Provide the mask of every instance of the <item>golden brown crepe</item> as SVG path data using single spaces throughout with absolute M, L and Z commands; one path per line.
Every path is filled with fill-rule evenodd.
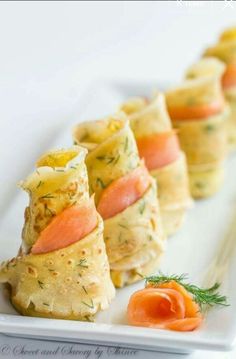
M 3 263 L 0 268 L 0 282 L 9 284 L 10 290 L 10 296 L 12 303 L 18 311 L 24 315 L 80 320 L 93 320 L 94 315 L 100 310 L 107 308 L 115 293 L 111 280 L 109 266 L 103 236 L 103 221 L 97 213 L 98 222 L 96 228 L 80 240 L 64 248 L 41 254 L 31 254 L 32 245 L 36 243 L 41 232 L 50 224 L 51 220 L 65 209 L 77 204 L 81 205 L 86 204 L 89 198 L 87 173 L 84 161 L 87 151 L 83 148 L 75 146 L 67 150 L 51 151 L 39 159 L 36 170 L 21 185 L 29 193 L 30 201 L 25 213 L 25 223 L 23 231 L 23 242 L 19 255 L 11 260 Z
M 163 235 L 160 220 L 159 208 L 156 193 L 156 183 L 150 177 L 150 185 L 148 189 L 141 198 L 121 212 L 104 221 L 104 235 L 111 271 L 112 279 L 116 287 L 121 287 L 125 285 L 141 279 L 140 275 L 146 275 L 152 272 L 156 269 L 160 257 L 163 251 Z M 123 112 L 104 119 L 80 124 L 74 128 L 73 135 L 74 141 L 79 144 L 88 148 L 89 152 L 86 158 L 86 164 L 88 169 L 89 181 L 91 193 L 95 192 L 95 202 L 97 205 L 104 190 L 114 181 L 121 178 L 140 166 L 141 162 L 138 153 L 136 143 L 127 118 Z
M 157 183 L 162 222 L 164 230 L 167 235 L 170 235 L 176 232 L 183 222 L 185 215 L 186 209 L 190 206 L 192 202 L 189 191 L 189 187 L 187 167 L 185 155 L 182 151 L 179 151 L 178 158 L 162 167 L 150 170 L 151 175 L 154 177 Z M 150 101 L 144 98 L 139 97 L 130 99 L 121 106 L 121 110 L 127 113 L 129 118 L 131 127 L 137 140 L 150 136 L 168 132 L 172 130 L 172 125 L 166 107 L 164 95 L 158 92 Z
M 205 51 L 204 56 L 213 56 L 224 62 L 226 68 L 225 71 L 225 75 L 229 68 L 233 66 L 231 65 L 236 66 L 236 26 L 231 28 L 227 29 L 220 35 L 219 41 L 215 45 L 210 47 Z M 236 146 L 236 85 L 233 85 L 229 87 L 223 87 L 224 94 L 229 104 L 231 109 L 227 123 L 227 130 L 228 138 L 229 150 L 235 150 Z M 224 80 L 223 83 L 224 86 Z
M 222 91 L 220 82 L 224 66 L 220 63 L 214 63 L 215 71 L 208 73 L 208 69 L 209 61 L 205 61 L 205 68 L 204 61 L 202 61 L 189 69 L 188 73 L 191 78 L 186 80 L 178 87 L 167 91 L 166 95 L 168 108 L 196 108 L 206 106 L 217 101 L 222 101 L 222 109 L 216 113 L 207 117 L 200 118 L 180 119 L 173 119 L 173 124 L 177 131 L 182 148 L 186 154 L 188 164 L 189 172 L 191 193 L 194 198 L 206 197 L 213 194 L 218 191 L 222 184 L 223 180 L 223 164 L 226 154 L 227 147 L 226 134 L 226 124 L 229 113 L 229 109 L 227 104 L 223 102 Z M 199 76 L 200 71 L 204 72 L 204 76 Z

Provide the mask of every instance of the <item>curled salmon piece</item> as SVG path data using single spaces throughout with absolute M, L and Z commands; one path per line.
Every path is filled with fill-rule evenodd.
M 103 192 L 97 207 L 97 210 L 104 220 L 105 219 L 112 217 L 121 212 L 141 198 L 148 188 L 150 184 L 150 176 L 147 169 L 143 163 L 141 165 L 126 175 L 112 182 Z
M 203 320 L 199 305 L 194 301 L 192 295 L 187 292 L 184 287 L 174 281 L 160 284 L 156 287 L 149 284 L 146 288 L 135 292 L 131 297 L 129 302 L 127 311 L 128 321 L 130 325 L 162 329 L 165 329 L 177 331 L 192 331 L 199 327 Z
M 39 237 L 36 242 L 33 246 L 31 250 L 32 254 L 37 254 L 46 253 L 66 247 L 80 240 L 92 231 L 97 225 L 98 220 L 93 198 L 91 198 L 87 203 L 82 206 L 75 205 L 65 209 L 53 219 L 45 229 L 40 233 Z

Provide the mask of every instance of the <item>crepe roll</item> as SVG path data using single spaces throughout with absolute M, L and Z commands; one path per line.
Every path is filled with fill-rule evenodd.
M 220 65 L 215 72 L 201 76 L 193 74 L 201 71 L 202 62 L 188 71 L 192 74 L 191 79 L 187 79 L 178 87 L 171 89 L 166 93 L 167 105 L 174 127 L 177 131 L 182 149 L 186 154 L 189 172 L 191 194 L 195 198 L 202 198 L 210 196 L 219 190 L 223 182 L 224 174 L 223 166 L 227 150 L 227 146 L 226 125 L 229 114 L 229 108 L 224 99 L 221 86 L 221 81 L 222 71 L 224 67 Z
M 103 237 L 103 222 L 95 207 L 94 198 L 89 196 L 87 172 L 84 160 L 87 152 L 83 147 L 75 146 L 67 150 L 50 151 L 41 157 L 37 163 L 37 168 L 26 180 L 21 183 L 22 188 L 28 192 L 30 199 L 29 205 L 26 209 L 21 250 L 17 257 L 3 263 L 0 268 L 0 283 L 7 283 L 10 290 L 10 298 L 13 305 L 21 314 L 30 316 L 88 321 L 92 321 L 97 312 L 108 307 L 115 293 L 114 287 L 110 275 L 110 270 Z
M 140 160 L 134 136 L 130 128 L 128 119 L 124 113 L 119 113 L 104 119 L 82 123 L 76 126 L 73 131 L 74 142 L 87 148 L 89 152 L 86 158 L 86 164 L 88 169 L 90 192 L 95 194 L 95 201 L 98 211 L 104 220 L 104 237 L 111 270 L 111 276 L 115 286 L 120 287 L 134 282 L 151 273 L 157 268 L 163 249 L 163 234 L 156 191 L 156 184 L 149 174 L 142 160 Z
M 177 134 L 173 131 L 171 122 L 166 107 L 165 99 L 163 94 L 158 93 L 150 100 L 143 98 L 134 98 L 127 101 L 121 106 L 121 110 L 125 111 L 129 118 L 130 124 L 135 136 L 139 152 L 140 157 L 144 159 L 150 173 L 156 180 L 162 220 L 164 230 L 167 235 L 174 234 L 179 228 L 183 222 L 186 210 L 192 203 L 189 190 L 189 185 L 187 167 L 185 155 L 180 149 Z
M 229 150 L 236 150 L 236 27 L 231 28 L 227 29 L 220 35 L 218 42 L 214 45 L 210 47 L 205 51 L 204 56 L 213 56 L 218 59 L 222 61 L 225 65 L 225 69 L 222 78 L 222 84 L 225 97 L 229 104 L 231 109 L 227 123 L 227 127 L 228 143 Z

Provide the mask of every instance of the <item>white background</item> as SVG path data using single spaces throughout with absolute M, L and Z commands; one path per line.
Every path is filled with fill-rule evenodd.
M 236 4 L 231 1 L 144 2 L 59 2 L 0 2 L 0 152 L 2 164 L 0 174 L 0 212 L 16 186 L 16 182 L 25 176 L 44 143 L 48 142 L 69 119 L 73 117 L 80 106 L 81 95 L 91 82 L 97 79 L 117 79 L 131 81 L 156 81 L 157 85 L 165 81 L 177 82 L 182 77 L 185 69 L 200 56 L 206 46 L 214 42 L 223 28 L 236 23 Z M 230 353 L 199 353 L 192 354 L 191 359 L 207 358 L 210 354 L 212 359 L 235 357 Z M 144 358 L 177 358 L 176 354 L 171 356 L 147 353 Z M 12 340 L 0 336 L 0 342 L 12 343 Z M 37 342 L 37 346 L 49 346 L 52 344 Z M 136 357 L 143 358 L 145 354 L 141 353 Z

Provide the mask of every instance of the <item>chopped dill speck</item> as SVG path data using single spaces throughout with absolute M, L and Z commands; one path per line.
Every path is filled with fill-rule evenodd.
M 85 305 L 91 309 L 94 309 L 94 304 L 92 299 L 90 297 L 90 300 L 91 304 L 87 303 L 83 301 L 80 302 Z
M 86 294 L 88 294 L 87 290 L 86 290 L 85 286 L 82 286 L 83 289 Z
M 141 215 L 144 213 L 146 205 L 145 201 L 142 199 L 142 201 L 139 207 L 139 211 Z
M 47 215 L 47 212 L 50 216 L 54 216 L 55 215 L 54 211 L 50 209 L 46 204 L 45 206 L 45 215 Z
M 116 158 L 111 156 L 107 156 L 103 155 L 105 156 L 97 156 L 96 159 L 102 161 L 106 162 L 108 164 L 112 163 L 115 159 Z
M 126 152 L 128 148 L 128 140 L 129 142 L 128 137 L 126 137 L 124 147 L 124 151 Z
M 86 265 L 87 261 L 86 259 L 81 259 L 77 265 L 78 266 L 85 268 L 88 268 L 88 265 Z
M 44 283 L 39 280 L 38 279 L 38 283 L 41 289 L 44 289 Z
M 69 192 L 67 193 L 70 200 L 74 200 L 73 199 L 76 194 L 77 193 L 73 193 Z
M 43 303 L 43 305 L 48 306 L 50 305 L 47 303 Z
M 47 194 L 42 196 L 41 195 L 40 199 L 46 199 L 55 198 L 55 196 L 54 196 L 50 193 Z
M 44 182 L 40 180 L 37 186 L 36 187 L 37 190 Z
M 205 184 L 202 182 L 196 182 L 195 185 L 197 188 L 201 189 L 205 187 Z
M 65 172 L 65 170 L 63 169 L 56 169 L 55 167 L 55 171 L 58 172 Z
M 208 125 L 204 126 L 204 130 L 208 133 L 210 133 L 214 131 L 215 130 L 215 126 L 212 124 L 206 124 Z
M 102 180 L 100 179 L 102 178 L 97 178 L 97 180 L 96 181 L 99 186 L 103 189 L 107 188 L 106 187 L 106 186 Z
M 122 233 L 120 232 L 119 234 L 118 241 L 121 242 L 122 237 Z
M 114 162 L 113 163 L 114 165 L 117 164 L 120 158 L 120 154 L 118 154 Z
M 121 223 L 118 223 L 119 226 L 125 229 L 129 229 L 127 228 L 129 227 Z

